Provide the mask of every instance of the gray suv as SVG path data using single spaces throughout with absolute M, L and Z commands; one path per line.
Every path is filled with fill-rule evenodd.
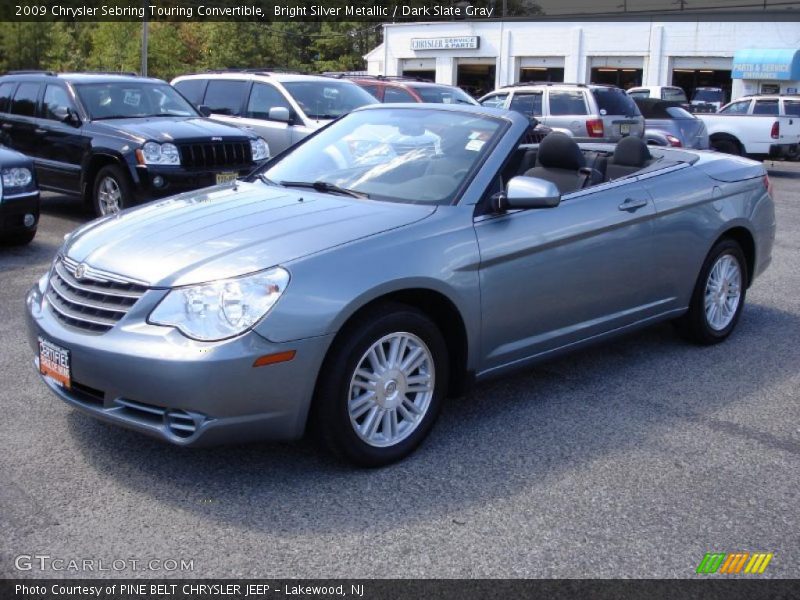
M 251 130 L 267 141 L 272 156 L 278 154 L 318 129 L 356 108 L 378 102 L 373 96 L 354 83 L 347 80 L 337 80 L 329 77 L 261 70 L 231 70 L 179 76 L 170 83 L 204 114 L 217 121 Z
M 502 88 L 482 97 L 478 102 L 484 106 L 514 110 L 538 121 L 554 130 L 564 132 L 580 141 L 615 142 L 626 136 L 642 137 L 644 133 L 644 119 L 634 101 L 619 87 L 606 85 L 559 83 L 519 83 Z

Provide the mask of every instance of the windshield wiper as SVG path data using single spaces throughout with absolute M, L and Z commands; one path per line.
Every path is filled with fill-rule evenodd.
M 262 173 L 258 173 L 253 176 L 256 178 L 267 185 L 280 187 L 282 185 L 268 178 Z
M 316 191 L 324 193 L 336 193 L 350 196 L 354 198 L 364 199 L 364 198 L 368 199 L 369 195 L 365 193 L 341 187 L 331 183 L 323 181 L 306 182 L 298 181 L 282 181 L 278 183 L 285 187 L 298 187 L 314 189 Z
M 94 117 L 93 120 L 102 120 L 119 119 L 140 118 L 143 116 L 139 115 L 110 115 L 108 116 L 104 116 Z

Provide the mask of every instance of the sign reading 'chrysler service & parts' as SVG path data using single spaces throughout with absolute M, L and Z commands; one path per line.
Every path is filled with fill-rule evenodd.
M 411 41 L 411 50 L 438 50 L 461 49 L 479 49 L 479 36 L 458 36 L 456 37 L 426 38 L 413 38 Z

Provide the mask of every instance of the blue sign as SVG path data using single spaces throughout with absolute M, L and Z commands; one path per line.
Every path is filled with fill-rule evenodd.
M 764 80 L 800 80 L 800 49 L 746 49 L 737 51 L 734 56 L 731 77 L 735 79 Z

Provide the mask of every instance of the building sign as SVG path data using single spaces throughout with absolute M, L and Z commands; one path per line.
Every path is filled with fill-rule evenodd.
M 731 76 L 734 79 L 765 80 L 795 80 L 800 79 L 800 51 L 793 49 L 748 49 L 736 51 L 733 61 Z
M 479 36 L 459 36 L 457 37 L 425 38 L 413 38 L 411 41 L 411 50 L 443 50 L 466 49 L 479 49 Z

